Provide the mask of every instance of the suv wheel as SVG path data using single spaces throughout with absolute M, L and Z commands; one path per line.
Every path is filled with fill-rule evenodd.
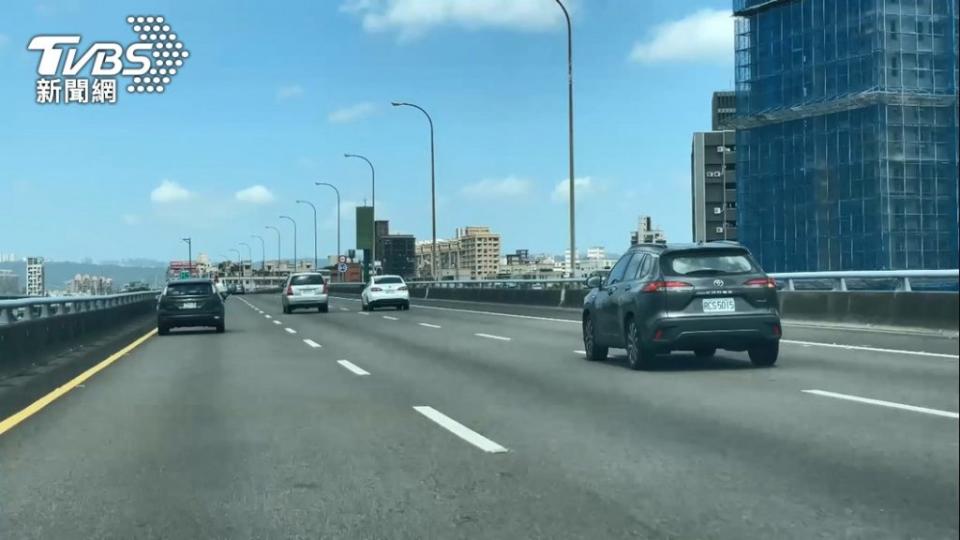
M 164 335 L 168 335 L 170 331 L 168 327 L 162 324 L 161 324 L 159 325 L 158 326 L 158 334 L 162 336 Z
M 216 326 L 216 332 L 219 333 L 224 333 L 225 331 L 225 323 L 222 323 L 222 322 Z
M 589 361 L 601 361 L 606 359 L 608 354 L 608 347 L 598 346 L 595 336 L 595 329 L 593 319 L 588 315 L 584 317 L 582 325 L 584 346 L 586 359 Z
M 327 304 L 321 304 L 318 309 L 319 312 L 323 313 L 327 313 L 329 310 L 329 305 Z
M 716 352 L 716 347 L 712 348 L 698 348 L 694 350 L 695 356 L 699 358 L 712 358 Z
M 769 367 L 774 365 L 778 358 L 779 346 L 779 342 L 773 342 L 748 349 L 748 354 L 751 361 L 754 366 L 763 367 Z
M 639 327 L 633 318 L 628 320 L 626 327 L 626 347 L 629 367 L 634 370 L 649 368 L 654 356 L 652 349 L 643 343 Z

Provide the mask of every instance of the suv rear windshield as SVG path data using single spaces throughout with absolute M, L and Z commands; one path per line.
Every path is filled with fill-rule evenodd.
M 373 279 L 375 284 L 399 284 L 404 283 L 402 279 L 398 277 L 377 277 Z
M 168 296 L 208 295 L 213 294 L 213 288 L 211 284 L 207 283 L 172 283 L 167 285 L 166 294 Z
M 292 276 L 290 285 L 321 285 L 325 283 L 324 276 L 318 274 L 313 275 L 308 275 Z
M 747 254 L 742 251 L 702 251 L 684 252 L 663 256 L 661 265 L 665 274 L 691 276 L 704 276 L 746 273 L 755 271 L 754 266 Z

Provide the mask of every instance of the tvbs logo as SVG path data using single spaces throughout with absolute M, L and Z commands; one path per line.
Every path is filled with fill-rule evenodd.
M 95 42 L 84 50 L 80 49 L 81 35 L 39 35 L 32 38 L 27 49 L 41 53 L 37 70 L 39 77 L 36 84 L 36 103 L 41 104 L 96 104 L 117 103 L 118 77 L 130 78 L 125 84 L 127 93 L 163 94 L 190 55 L 183 42 L 162 16 L 128 16 L 126 21 L 139 39 L 125 46 L 116 42 Z M 90 77 L 80 76 L 88 72 Z

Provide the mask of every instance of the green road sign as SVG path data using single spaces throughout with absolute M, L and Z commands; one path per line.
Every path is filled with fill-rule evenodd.
M 179 275 L 180 280 L 189 279 L 190 275 L 188 271 L 181 271 Z

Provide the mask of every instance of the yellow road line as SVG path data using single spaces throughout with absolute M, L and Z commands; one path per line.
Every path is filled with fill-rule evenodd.
M 156 334 L 158 329 L 152 330 L 99 363 L 85 371 L 68 382 L 47 394 L 20 411 L 0 422 L 0 435 L 2 435 L 74 388 L 83 383 L 97 373 L 109 366 Z

